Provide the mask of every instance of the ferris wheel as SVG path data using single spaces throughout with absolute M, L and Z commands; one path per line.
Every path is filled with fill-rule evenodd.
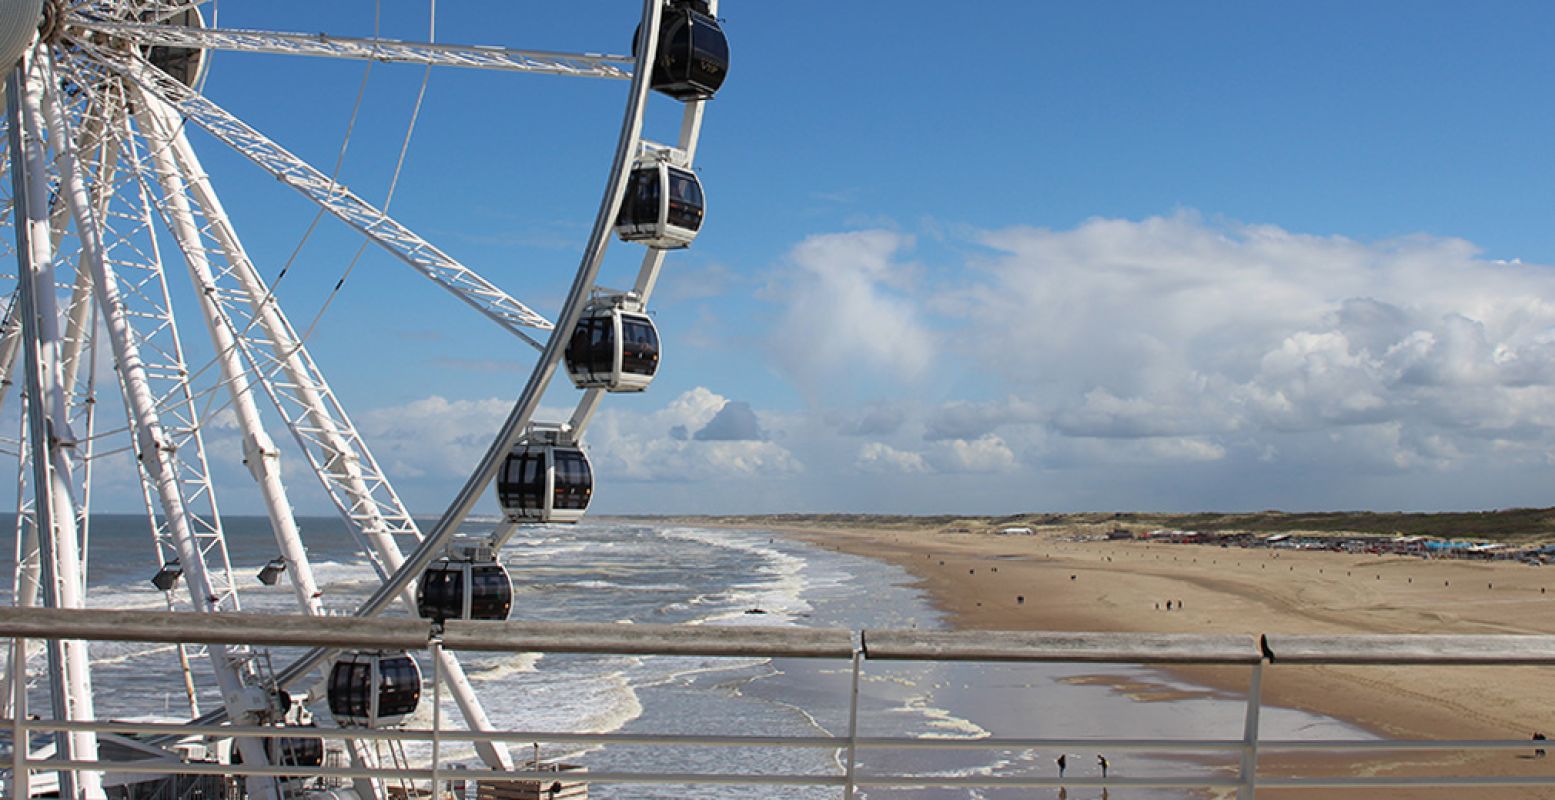
M 495 554 L 521 524 L 577 521 L 589 506 L 594 480 L 581 438 L 605 393 L 646 390 L 659 365 L 659 338 L 646 309 L 667 252 L 691 245 L 702 225 L 705 201 L 694 164 L 705 103 L 723 84 L 729 56 L 714 0 L 643 0 L 631 57 L 219 28 L 207 0 L 0 0 L 0 58 L 7 66 L 3 200 L 12 232 L 0 245 L 19 267 L 0 281 L 9 298 L 0 328 L 0 401 L 17 403 L 23 424 L 15 446 L 19 475 L 13 603 L 85 608 L 93 470 L 107 452 L 133 452 L 158 571 L 152 581 L 170 607 L 212 613 L 241 609 L 201 415 L 215 395 L 242 432 L 242 460 L 264 503 L 279 555 L 259 576 L 266 583 L 289 582 L 298 613 L 375 615 L 398 603 L 431 620 L 507 617 L 512 587 Z M 215 51 L 280 54 L 631 81 L 609 179 L 565 303 L 552 321 L 229 111 L 202 88 Z M 186 133 L 202 130 L 364 237 L 514 337 L 515 344 L 539 350 L 532 373 L 479 463 L 432 527 L 415 522 L 250 253 Z M 204 724 L 299 725 L 293 694 L 311 677 L 324 676 L 325 725 L 395 725 L 416 708 L 424 681 L 414 660 L 402 653 L 316 651 L 284 664 L 250 648 L 211 646 L 185 660 L 185 670 L 204 670 L 220 689 L 221 708 L 192 715 Z M 356 609 L 326 609 L 288 493 L 298 474 L 323 487 L 381 581 Z M 85 642 L 51 644 L 32 674 L 46 677 L 55 718 L 93 720 L 92 670 Z M 471 730 L 491 728 L 479 697 L 453 654 L 438 653 L 437 672 Z M 317 738 L 241 740 L 233 757 L 252 765 L 315 759 Z M 595 284 L 612 238 L 643 247 L 642 261 L 630 290 L 609 290 Z M 678 131 L 664 144 L 644 138 L 644 114 L 655 91 L 684 105 Z M 539 401 L 559 369 L 583 393 L 566 420 L 534 420 Z M 477 540 L 455 537 L 480 498 L 494 489 L 506 520 Z M 61 734 L 56 748 L 68 759 L 96 760 L 98 742 L 92 733 Z M 100 774 L 60 775 L 62 797 L 104 797 Z M 193 329 L 208 337 L 212 364 L 190 363 L 181 337 Z M 175 310 L 169 285 L 184 274 L 199 307 Z M 504 745 L 484 743 L 478 756 L 494 769 L 514 767 Z M 99 399 L 122 397 L 126 425 L 103 423 Z M 280 796 L 276 778 L 250 778 L 249 797 Z M 280 439 L 306 468 L 280 471 Z M 27 681 L 29 662 L 8 664 L 6 682 Z M 382 796 L 383 787 L 365 779 L 355 785 L 361 796 Z M 360 764 L 380 756 L 358 746 L 348 754 Z M 114 365 L 110 376 L 97 368 L 99 354 Z

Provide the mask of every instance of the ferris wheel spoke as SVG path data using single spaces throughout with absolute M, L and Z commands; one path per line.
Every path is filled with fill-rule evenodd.
M 538 349 L 544 347 L 523 329 L 551 330 L 549 321 L 437 247 L 211 101 L 132 54 L 109 50 L 80 40 L 73 40 L 92 56 L 135 83 L 145 99 L 162 103 L 196 124 L 373 241 L 453 295 Z
M 199 49 L 309 56 L 465 68 L 613 79 L 630 79 L 633 60 L 630 56 L 552 52 L 487 46 L 404 41 L 376 38 L 359 38 L 290 32 L 203 28 L 175 25 L 158 25 L 118 22 L 88 23 L 88 29 L 132 40 L 139 44 Z

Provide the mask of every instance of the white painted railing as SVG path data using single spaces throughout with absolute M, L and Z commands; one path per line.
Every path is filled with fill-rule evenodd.
M 20 787 L 36 772 L 88 770 L 149 774 L 299 776 L 341 779 L 374 778 L 416 782 L 435 790 L 451 781 L 553 780 L 556 771 L 451 770 L 435 756 L 447 743 L 507 742 L 658 747 L 779 748 L 838 752 L 842 769 L 820 773 L 587 772 L 586 781 L 599 784 L 805 785 L 835 787 L 847 799 L 860 787 L 1045 788 L 1090 786 L 1236 790 L 1239 799 L 1253 798 L 1257 789 L 1329 789 L 1437 787 L 1548 787 L 1555 792 L 1555 769 L 1543 775 L 1313 776 L 1259 775 L 1261 753 L 1375 754 L 1420 751 L 1529 751 L 1530 740 L 1284 740 L 1259 737 L 1263 670 L 1284 665 L 1555 666 L 1555 636 L 1343 636 L 1140 634 L 1094 634 L 1023 632 L 817 629 L 576 623 L 450 622 L 440 630 L 421 620 L 0 608 L 0 634 L 20 649 L 28 638 L 425 650 L 434 655 L 440 650 L 735 657 L 773 657 L 848 660 L 852 669 L 847 733 L 827 736 L 689 735 L 532 731 L 473 732 L 446 728 L 435 714 L 432 729 L 348 729 L 221 726 L 218 736 L 271 738 L 303 735 L 328 739 L 430 743 L 434 755 L 428 768 L 365 768 L 232 765 L 165 760 L 94 762 L 32 757 L 26 748 L 15 749 L 10 764 Z M 1022 738 L 918 738 L 859 736 L 859 679 L 870 663 L 890 661 L 1246 666 L 1250 674 L 1243 737 L 1234 739 Z M 1151 754 L 1223 753 L 1241 758 L 1236 774 L 1054 777 L 859 773 L 854 769 L 861 751 L 1042 750 L 1084 749 Z M 0 721 L 18 742 L 37 732 L 84 731 L 175 738 L 213 733 L 211 727 L 185 724 L 31 720 L 25 716 L 25 698 L 17 697 L 18 716 Z M 434 657 L 434 704 L 440 698 Z

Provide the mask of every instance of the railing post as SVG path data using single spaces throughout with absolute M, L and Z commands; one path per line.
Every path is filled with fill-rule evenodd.
M 11 658 L 13 726 L 12 732 L 13 748 L 11 797 L 21 800 L 31 797 L 30 786 L 30 773 L 27 763 L 30 747 L 30 732 L 26 724 L 28 712 L 26 700 L 27 669 L 26 664 L 26 641 L 20 637 L 14 637 Z
M 862 656 L 862 651 L 855 649 L 852 658 L 851 682 L 847 747 L 847 757 L 845 767 L 845 785 L 844 800 L 852 800 L 855 793 L 854 781 L 856 760 L 856 747 L 858 724 L 859 687 Z
M 1249 684 L 1240 769 L 1241 782 L 1237 795 L 1238 800 L 1254 800 L 1256 793 L 1257 757 L 1259 736 L 1259 723 L 1261 707 L 1261 677 L 1264 663 L 1260 661 L 1253 665 Z
M 442 645 L 440 633 L 431 639 L 430 646 L 433 668 L 433 699 L 431 785 L 431 797 L 435 800 L 439 799 L 440 777 L 441 712 L 441 690 L 442 682 L 441 665 Z

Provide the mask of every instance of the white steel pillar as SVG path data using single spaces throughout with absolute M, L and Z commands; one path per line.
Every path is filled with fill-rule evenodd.
M 31 444 L 33 449 L 34 493 L 45 602 L 57 608 L 84 608 L 85 581 L 81 569 L 68 447 L 73 447 L 58 360 L 58 319 L 54 299 L 53 257 L 47 208 L 49 180 L 41 137 L 42 127 L 36 112 L 43 91 L 41 80 L 29 77 L 30 58 L 24 58 L 8 80 L 9 117 L 20 290 Z M 82 640 L 64 640 L 50 647 L 56 717 L 87 722 L 94 718 L 87 646 Z M 105 797 L 99 772 L 60 773 L 60 787 L 64 796 L 97 800 Z M 60 736 L 61 751 L 69 758 L 97 761 L 97 735 L 90 733 L 74 733 Z
M 232 400 L 231 406 L 243 436 L 243 453 L 246 466 L 259 487 L 286 570 L 301 610 L 312 615 L 324 614 L 321 597 L 281 475 L 278 448 L 265 429 L 241 360 L 242 356 L 227 319 L 215 299 L 217 289 L 200 233 L 186 194 L 186 186 L 174 163 L 161 126 L 141 113 L 141 126 L 155 132 L 150 149 L 161 188 L 168 222 L 188 266 L 199 298 L 202 316 L 212 340 L 223 379 Z
M 193 606 L 202 612 L 215 612 L 217 599 L 202 553 L 189 526 L 188 514 L 179 485 L 173 446 L 162 427 L 144 365 L 128 321 L 116 278 L 103 254 L 100 229 L 59 110 L 50 103 L 46 114 L 52 137 L 59 149 L 60 179 L 58 190 L 69 207 L 82 248 L 82 262 L 92 271 L 92 286 L 118 369 L 126 403 L 136 430 L 138 458 L 145 475 L 150 479 L 175 544 Z M 250 701 L 241 673 L 225 646 L 210 645 L 210 657 L 221 694 L 233 718 L 248 721 Z M 246 764 L 267 765 L 263 742 L 241 737 L 237 742 Z M 41 91 L 30 82 L 25 111 L 31 122 L 45 109 Z M 247 782 L 253 795 L 263 797 L 271 795 L 272 778 L 250 777 Z

